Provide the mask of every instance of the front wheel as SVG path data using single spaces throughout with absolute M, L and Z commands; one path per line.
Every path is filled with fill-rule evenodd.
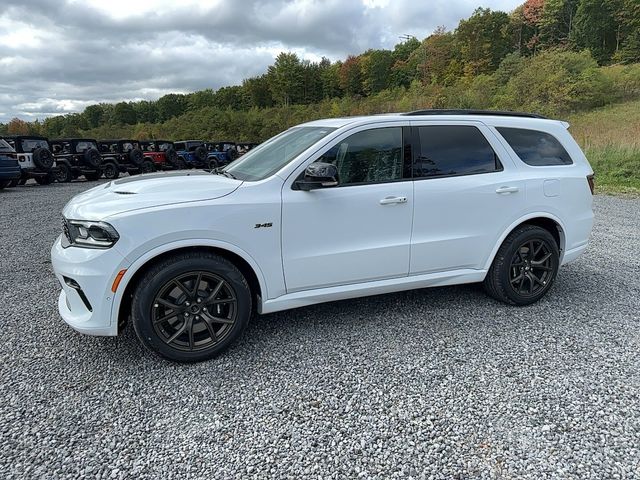
M 140 167 L 140 172 L 143 173 L 152 173 L 156 171 L 156 168 L 154 163 L 150 160 L 147 160 L 143 161 Z
M 67 183 L 71 182 L 73 178 L 73 174 L 71 169 L 66 163 L 61 163 L 57 165 L 57 170 L 55 174 L 56 180 L 59 183 Z
M 110 163 L 105 163 L 103 166 L 103 172 L 106 179 L 113 180 L 117 179 L 119 176 L 119 170 L 116 164 L 109 162 Z
M 155 265 L 143 275 L 134 294 L 132 305 L 132 320 L 137 336 L 148 349 L 170 360 L 181 362 L 194 362 L 210 359 L 225 351 L 241 334 L 248 323 L 252 309 L 252 297 L 247 281 L 239 270 L 229 261 L 212 253 L 190 252 L 175 255 Z
M 499 249 L 484 282 L 485 289 L 489 295 L 500 301 L 515 305 L 526 305 L 534 303 L 544 296 L 551 287 L 556 277 L 559 267 L 559 248 L 555 239 L 549 231 L 533 225 L 523 225 L 509 234 Z

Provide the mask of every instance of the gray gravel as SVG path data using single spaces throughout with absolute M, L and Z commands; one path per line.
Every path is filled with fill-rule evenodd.
M 640 478 L 640 200 L 597 196 L 597 221 L 590 249 L 578 262 L 563 268 L 552 292 L 538 304 L 527 308 L 506 307 L 491 300 L 476 286 L 430 289 L 327 304 L 264 316 L 254 321 L 239 344 L 219 359 L 191 366 L 173 364 L 149 355 L 139 345 L 131 328 L 121 338 L 93 338 L 75 333 L 59 319 L 55 305 L 59 288 L 50 268 L 49 249 L 59 231 L 59 212 L 67 200 L 90 185 L 86 182 L 43 187 L 30 185 L 0 192 L 0 312 L 2 339 L 0 350 L 0 478 L 382 478 L 577 478 Z

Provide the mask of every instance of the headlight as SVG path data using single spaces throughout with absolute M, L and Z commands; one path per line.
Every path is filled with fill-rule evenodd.
M 63 219 L 63 226 L 64 236 L 69 244 L 73 246 L 88 248 L 107 249 L 112 247 L 118 240 L 119 236 L 115 229 L 107 223 L 103 222 L 72 220 Z

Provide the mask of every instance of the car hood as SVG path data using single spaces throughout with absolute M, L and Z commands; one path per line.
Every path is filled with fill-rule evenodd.
M 202 171 L 181 172 L 181 171 L 139 175 L 112 181 L 106 184 L 100 185 L 76 196 L 65 206 L 63 213 L 66 218 L 85 220 L 103 220 L 111 216 L 135 210 L 159 206 L 216 199 L 228 195 L 234 191 L 241 185 L 242 181 Z

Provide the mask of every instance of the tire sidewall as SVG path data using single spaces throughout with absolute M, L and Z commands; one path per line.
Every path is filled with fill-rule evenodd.
M 526 305 L 537 302 L 540 299 L 549 291 L 556 279 L 559 268 L 559 250 L 555 239 L 549 232 L 540 228 L 522 232 L 515 237 L 509 247 L 504 253 L 505 260 L 499 272 L 504 286 L 504 292 L 511 301 L 518 305 Z M 524 297 L 518 293 L 512 286 L 510 280 L 510 276 L 511 260 L 519 248 L 525 243 L 532 240 L 544 240 L 552 253 L 552 274 L 544 289 L 539 292 L 534 296 L 528 296 Z
M 219 257 L 210 257 L 205 256 L 179 259 L 169 264 L 160 264 L 161 269 L 153 268 L 142 279 L 134 295 L 132 306 L 132 321 L 136 334 L 145 347 L 165 358 L 173 361 L 186 362 L 194 362 L 207 360 L 216 356 L 225 350 L 241 335 L 249 320 L 251 313 L 251 294 L 245 279 L 239 271 L 229 262 Z M 156 294 L 168 281 L 178 276 L 193 271 L 210 271 L 223 278 L 233 289 L 237 299 L 237 320 L 224 339 L 213 347 L 206 350 L 191 352 L 182 351 L 171 348 L 160 338 L 153 327 L 151 319 L 151 311 Z

